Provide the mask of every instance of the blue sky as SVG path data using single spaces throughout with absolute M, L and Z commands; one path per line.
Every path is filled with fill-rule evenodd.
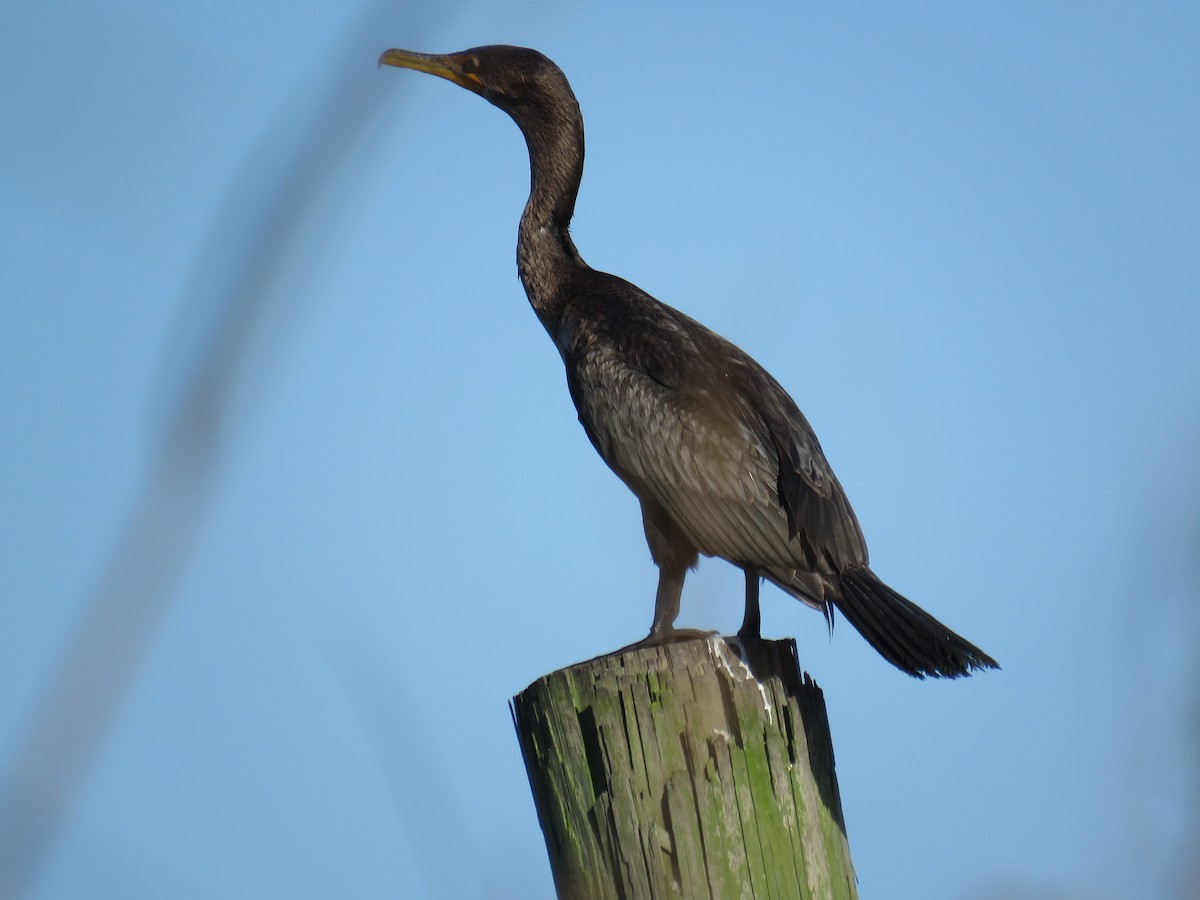
M 655 581 L 634 498 L 599 462 L 575 420 L 557 358 L 515 279 L 514 232 L 528 186 L 527 158 L 516 126 L 477 97 L 431 77 L 374 65 L 388 46 L 443 52 L 498 41 L 539 47 L 568 72 L 586 116 L 588 159 L 573 236 L 589 263 L 628 278 L 734 340 L 774 373 L 808 414 L 862 521 L 879 575 L 997 658 L 1005 670 L 952 684 L 911 681 L 885 663 L 843 622 L 830 640 L 819 616 L 766 587 L 763 632 L 798 639 L 802 663 L 826 691 L 849 836 L 864 898 L 1177 896 L 1197 839 L 1196 660 L 1200 486 L 1200 89 L 1200 15 L 1191 3 L 764 5 L 732 9 L 659 4 L 430 4 L 50 2 L 0 11 L 0 411 L 4 446 L 0 485 L 0 773 L 9 772 L 86 609 L 122 583 L 110 566 L 130 521 L 143 522 L 133 578 L 166 572 L 152 598 L 162 620 L 102 645 L 136 664 L 32 897 L 552 897 L 550 875 L 506 701 L 537 676 L 639 638 L 649 625 Z M 198 495 L 138 520 L 139 498 L 196 367 L 206 365 L 231 402 Z M 741 573 L 708 560 L 686 584 L 681 624 L 732 632 L 741 621 Z M 218 341 L 230 309 L 253 309 L 243 344 Z

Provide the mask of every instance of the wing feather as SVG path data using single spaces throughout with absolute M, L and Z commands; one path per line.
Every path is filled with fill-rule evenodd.
M 560 342 L 572 397 L 589 438 L 606 463 L 641 497 L 650 497 L 667 512 L 700 552 L 741 564 L 784 569 L 836 571 L 848 563 L 866 564 L 866 548 L 859 526 L 807 420 L 781 386 L 744 352 L 684 315 L 659 305 L 653 317 L 637 320 L 637 305 L 617 306 L 624 317 L 613 329 L 593 318 Z

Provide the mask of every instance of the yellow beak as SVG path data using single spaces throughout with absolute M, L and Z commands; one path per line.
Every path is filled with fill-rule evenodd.
M 463 55 L 459 54 L 449 54 L 443 55 L 418 53 L 400 49 L 390 49 L 383 52 L 379 59 L 379 64 L 411 69 L 439 76 L 478 94 L 482 94 L 484 86 L 476 74 L 462 72 Z

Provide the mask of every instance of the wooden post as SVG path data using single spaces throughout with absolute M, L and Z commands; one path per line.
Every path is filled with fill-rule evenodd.
M 741 643 L 715 637 L 604 656 L 542 677 L 513 699 L 512 709 L 559 897 L 565 900 L 642 900 L 646 898 L 806 898 L 857 898 L 835 775 L 831 739 L 821 690 L 799 670 L 794 640 Z

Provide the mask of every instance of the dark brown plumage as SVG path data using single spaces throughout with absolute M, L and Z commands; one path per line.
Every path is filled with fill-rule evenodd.
M 740 634 L 745 638 L 759 637 L 759 579 L 765 578 L 831 619 L 835 606 L 888 661 L 914 676 L 956 677 L 996 665 L 994 660 L 880 581 L 868 566 L 867 548 L 855 515 L 807 420 L 777 381 L 738 347 L 623 279 L 591 269 L 581 258 L 568 232 L 583 168 L 584 138 L 579 106 L 563 72 L 541 53 L 523 48 L 491 45 L 445 56 L 386 50 L 380 63 L 436 74 L 481 95 L 513 117 L 527 140 L 531 164 L 531 193 L 519 225 L 518 272 L 535 312 L 560 351 L 579 419 L 600 456 L 640 499 L 647 541 L 660 574 L 653 625 L 643 645 L 693 636 L 674 629 L 685 575 L 701 554 L 723 558 L 745 570 L 746 616 Z

